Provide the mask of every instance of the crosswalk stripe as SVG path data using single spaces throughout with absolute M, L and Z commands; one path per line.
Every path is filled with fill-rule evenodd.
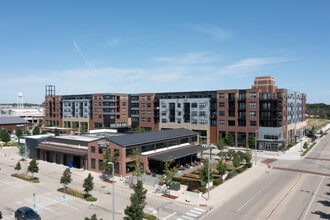
M 193 220 L 195 219 L 184 215 L 180 216 L 185 219 L 192 220 Z
M 203 213 L 202 212 L 194 210 L 190 210 L 190 212 L 194 213 L 199 215 Z
M 188 212 L 184 214 L 189 216 L 196 217 L 200 216 L 192 213 Z
M 195 207 L 194 206 L 194 210 L 201 211 L 201 212 L 205 212 L 206 210 Z

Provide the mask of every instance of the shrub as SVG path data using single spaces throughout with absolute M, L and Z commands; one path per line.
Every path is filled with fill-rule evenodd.
M 213 180 L 213 185 L 217 186 L 223 183 L 223 179 L 222 178 L 218 178 Z
M 143 218 L 147 220 L 156 220 L 157 219 L 156 216 L 146 213 L 143 213 Z
M 188 183 L 187 191 L 188 190 L 189 191 L 193 191 L 197 189 L 201 186 L 201 183 L 198 181 L 192 181 Z
M 248 162 L 247 165 L 248 168 L 251 168 L 253 164 L 252 162 Z
M 237 173 L 235 169 L 234 169 L 229 172 L 227 177 L 228 179 L 233 177 L 237 175 Z
M 244 170 L 244 168 L 242 167 L 240 167 L 236 169 L 237 173 L 242 173 Z
M 88 196 L 86 199 L 86 201 L 93 202 L 97 201 L 97 198 L 92 196 Z

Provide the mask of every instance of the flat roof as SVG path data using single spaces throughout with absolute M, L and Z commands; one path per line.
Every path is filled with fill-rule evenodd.
M 125 147 L 154 142 L 159 141 L 169 140 L 170 139 L 184 137 L 195 135 L 198 134 L 195 132 L 184 128 L 181 128 L 177 129 L 171 129 L 167 130 L 153 131 L 142 133 L 127 134 L 125 135 L 106 137 L 109 141 L 113 142 Z
M 100 137 L 90 136 L 74 135 L 61 135 L 59 136 L 55 136 L 57 140 L 58 139 L 70 140 L 79 141 L 90 142 L 100 139 Z
M 13 116 L 6 116 L 4 117 L 0 117 L 0 125 L 16 124 L 28 124 L 30 123 L 26 120 L 19 117 Z
M 190 145 L 190 146 L 179 148 L 175 148 L 175 149 L 159 153 L 158 153 L 148 156 L 149 159 L 163 162 L 167 160 L 168 159 L 176 159 L 195 154 L 201 152 L 205 150 L 201 145 Z

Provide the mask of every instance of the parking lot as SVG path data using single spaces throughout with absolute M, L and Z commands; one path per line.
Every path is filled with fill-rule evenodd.
M 105 206 L 99 201 L 93 203 L 84 201 L 84 200 L 58 192 L 57 189 L 61 187 L 60 178 L 65 167 L 39 161 L 39 173 L 34 175 L 40 177 L 40 183 L 32 183 L 10 176 L 16 172 L 14 168 L 18 160 L 22 159 L 16 154 L 17 149 L 13 148 L 1 148 L 0 153 L 0 209 L 2 212 L 4 220 L 14 219 L 14 212 L 18 207 L 25 206 L 31 207 L 41 215 L 42 219 L 60 219 L 74 219 L 80 220 L 86 217 L 90 217 L 96 212 L 98 218 L 108 219 L 111 214 L 111 210 L 104 208 Z M 82 190 L 83 179 L 86 174 L 86 172 L 82 170 L 73 170 L 72 176 L 74 180 L 70 186 L 79 190 Z M 109 195 L 104 191 L 108 190 L 109 186 L 103 186 L 103 195 L 98 195 L 99 198 L 108 196 L 110 201 Z M 28 165 L 28 162 L 21 161 L 22 170 L 18 172 L 24 172 L 24 171 Z

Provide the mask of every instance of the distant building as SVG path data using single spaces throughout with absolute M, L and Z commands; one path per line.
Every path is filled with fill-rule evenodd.
M 27 131 L 27 130 L 29 123 L 28 121 L 23 119 L 19 117 L 13 116 L 10 116 L 6 117 L 0 117 L 0 129 L 7 129 L 10 134 L 14 134 L 16 133 L 16 129 L 19 127 L 21 128 L 23 132 Z
M 68 95 L 55 95 L 55 86 L 46 86 L 45 107 L 45 124 L 49 126 L 56 126 L 86 131 L 94 129 L 112 129 L 133 130 L 137 128 L 142 128 L 147 131 L 153 131 L 180 128 L 188 129 L 198 133 L 200 143 L 214 144 L 218 142 L 219 138 L 228 139 L 232 137 L 234 146 L 251 147 L 248 142 L 251 137 L 257 139 L 257 148 L 268 150 L 277 150 L 300 139 L 305 135 L 306 125 L 306 94 L 282 88 L 278 88 L 272 76 L 255 77 L 254 84 L 251 88 L 223 90 L 155 93 L 123 94 L 106 93 L 102 94 Z

